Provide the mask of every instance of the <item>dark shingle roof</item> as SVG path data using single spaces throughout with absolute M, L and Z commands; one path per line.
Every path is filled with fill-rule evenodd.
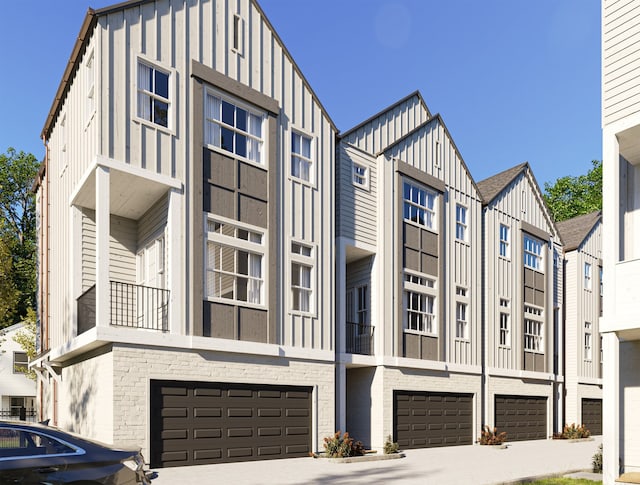
M 591 231 L 597 222 L 601 220 L 602 215 L 601 211 L 597 211 L 591 213 L 575 217 L 571 219 L 556 223 L 559 232 L 564 243 L 564 247 L 565 251 L 571 251 L 577 249 Z
M 483 199 L 485 205 L 491 203 L 494 198 L 508 185 L 529 165 L 525 162 L 481 181 L 477 185 Z

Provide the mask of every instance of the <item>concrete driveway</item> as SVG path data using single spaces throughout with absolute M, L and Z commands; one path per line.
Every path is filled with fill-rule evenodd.
M 412 450 L 405 451 L 405 459 L 352 463 L 336 463 L 329 459 L 302 458 L 158 469 L 153 485 L 200 484 L 216 483 L 257 485 L 264 484 L 323 484 L 336 481 L 342 484 L 370 484 L 386 483 L 403 484 L 474 485 L 510 483 L 524 478 L 554 474 L 564 474 L 581 470 L 590 470 L 592 457 L 601 442 L 601 438 L 597 437 L 592 441 L 572 443 L 561 440 L 534 441 L 510 443 L 506 450 L 476 445 Z

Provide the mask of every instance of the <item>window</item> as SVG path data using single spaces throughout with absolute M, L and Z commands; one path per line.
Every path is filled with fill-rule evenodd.
M 542 271 L 542 253 L 543 243 L 539 240 L 525 234 L 524 237 L 524 266 L 538 271 Z
M 292 241 L 291 246 L 291 289 L 292 301 L 291 306 L 292 310 L 302 312 L 309 313 L 313 311 L 313 269 L 314 265 L 313 250 L 312 246 L 300 242 Z
M 466 241 L 467 227 L 467 208 L 461 205 L 456 205 L 456 239 L 463 241 Z
M 592 361 L 592 339 L 591 322 L 585 322 L 584 325 L 584 359 L 588 361 Z
M 524 333 L 524 347 L 525 351 L 544 353 L 543 338 L 543 332 L 542 309 L 526 305 L 524 311 L 525 315 L 524 324 L 525 324 Z
M 434 298 L 432 296 L 411 291 L 404 292 L 406 296 L 407 320 L 407 329 L 425 333 L 435 334 Z
M 60 139 L 59 143 L 60 157 L 60 167 L 59 176 L 62 177 L 66 170 L 68 165 L 67 154 L 67 141 L 68 139 L 66 123 L 67 123 L 66 114 L 63 114 L 60 123 L 59 127 Z
M 510 347 L 510 325 L 509 302 L 507 299 L 500 299 L 500 305 L 499 332 L 499 346 Z
M 590 263 L 585 262 L 584 265 L 584 287 L 587 291 L 592 289 L 592 267 Z
M 404 219 L 418 224 L 432 230 L 436 229 L 436 215 L 435 208 L 436 194 L 423 188 L 418 187 L 408 182 L 404 182 Z
M 353 185 L 368 189 L 369 185 L 369 172 L 366 166 L 353 162 L 352 165 L 352 181 Z
M 467 340 L 469 337 L 468 333 L 467 308 L 467 303 L 457 302 L 456 307 L 456 338 L 461 339 Z
M 312 166 L 311 153 L 311 138 L 305 136 L 292 131 L 291 162 L 291 175 L 302 180 L 307 181 L 311 181 L 311 170 Z
M 169 93 L 169 79 L 170 75 L 166 72 L 143 62 L 138 62 L 138 84 L 137 113 L 138 117 L 153 123 L 167 128 L 169 124 L 169 110 L 170 106 Z
M 24 352 L 13 352 L 13 369 L 14 373 L 21 373 L 27 371 L 28 367 L 28 355 Z
M 510 252 L 509 248 L 510 242 L 510 228 L 506 225 L 500 223 L 499 232 L 499 256 L 506 258 L 510 258 Z
M 467 295 L 467 289 L 463 287 L 457 286 L 456 289 L 456 295 L 459 296 L 466 297 Z
M 600 345 L 600 364 L 604 363 L 603 362 L 603 338 L 601 335 L 599 339 Z
M 7 427 L 0 427 L 0 433 L 3 445 L 0 457 L 4 458 L 9 457 L 20 457 L 24 459 L 30 459 L 48 455 L 80 455 L 85 453 L 85 450 L 76 449 L 70 444 L 56 439 L 44 434 Z
M 95 85 L 94 62 L 94 55 L 93 51 L 88 54 L 88 58 L 85 64 L 85 91 L 86 95 L 85 116 L 87 122 L 95 110 L 95 103 L 94 96 L 95 90 L 94 85 Z
M 435 156 L 434 167 L 439 168 L 441 164 L 441 142 L 438 140 L 436 140 L 435 145 Z
M 264 293 L 264 234 L 260 231 L 246 228 L 235 222 L 234 223 L 218 220 L 209 219 L 207 223 L 206 288 L 206 297 L 260 305 L 264 305 L 265 300 Z
M 234 101 L 229 100 L 211 91 L 205 91 L 205 143 L 247 159 L 255 163 L 264 164 L 263 114 L 238 104 Z
M 356 323 L 361 324 L 368 324 L 368 287 L 365 285 L 356 288 L 356 299 L 357 297 L 356 306 Z
M 244 47 L 244 20 L 240 16 L 236 14 L 233 19 L 233 28 L 232 49 L 238 53 L 238 54 L 243 55 Z

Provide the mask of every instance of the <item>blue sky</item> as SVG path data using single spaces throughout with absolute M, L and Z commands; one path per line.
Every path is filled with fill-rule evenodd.
M 345 131 L 415 90 L 420 90 L 432 113 L 441 114 L 476 181 L 528 160 L 540 185 L 562 176 L 586 173 L 592 159 L 601 159 L 600 86 L 600 1 L 592 0 L 259 0 L 260 4 L 339 129 Z M 2 10 L 3 27 L 0 31 L 0 61 L 4 67 L 0 80 L 0 153 L 11 146 L 44 157 L 40 133 L 88 6 L 100 8 L 117 2 L 109 0 L 22 0 L 4 2 Z

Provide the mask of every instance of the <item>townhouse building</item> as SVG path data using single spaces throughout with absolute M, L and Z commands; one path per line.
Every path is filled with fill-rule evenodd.
M 592 435 L 602 435 L 602 366 L 603 356 L 599 325 L 599 321 L 602 314 L 603 274 L 602 263 L 602 213 L 598 211 L 557 223 L 557 227 L 564 244 L 564 371 L 564 414 L 566 423 L 582 423 L 590 430 Z
M 25 323 L 18 323 L 5 328 L 0 331 L 0 418 L 7 419 L 16 419 L 25 418 L 31 420 L 35 417 L 36 399 L 36 383 L 21 371 L 28 367 L 28 355 L 14 338 L 25 328 Z
M 40 225 L 40 353 L 33 365 L 39 372 L 40 417 L 85 436 L 126 445 L 140 445 L 153 467 L 302 456 L 321 447 L 322 438 L 334 431 L 335 402 L 334 339 L 333 275 L 335 126 L 263 12 L 254 0 L 137 0 L 88 11 L 42 132 L 47 154 L 37 183 Z
M 336 301 L 337 309 L 337 395 L 340 423 L 373 447 L 381 448 L 387 436 L 392 435 L 402 448 L 472 444 L 481 423 L 481 201 L 478 189 L 441 116 L 431 114 L 419 92 L 415 92 L 340 135 L 338 144 L 336 225 L 337 247 Z
M 562 298 L 562 249 L 560 237 L 528 163 L 522 163 L 477 183 L 483 199 L 484 271 L 482 285 L 484 292 L 484 336 L 486 385 L 484 422 L 506 432 L 510 441 L 547 438 L 563 424 L 560 402 L 563 383 L 561 365 L 562 353 L 561 326 Z
M 637 0 L 626 2 L 602 0 L 602 86 L 603 172 L 603 268 L 604 281 L 603 315 L 600 321 L 604 352 L 603 373 L 603 484 L 612 485 L 622 473 L 640 473 L 640 437 L 637 432 L 640 422 L 640 416 L 637 411 L 640 400 L 640 315 L 637 296 L 640 283 L 640 153 L 638 141 L 640 137 L 640 91 L 638 62 L 640 57 L 637 47 L 640 40 L 640 19 L 637 15 L 640 4 Z

